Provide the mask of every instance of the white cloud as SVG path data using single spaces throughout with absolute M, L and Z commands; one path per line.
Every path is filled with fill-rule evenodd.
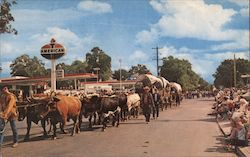
M 5 62 L 7 61 L 3 61 L 1 67 L 2 65 L 2 72 L 0 73 L 6 74 L 10 74 L 10 64 L 13 63 L 9 61 Z
M 11 53 L 13 50 L 13 49 L 10 43 L 6 42 L 0 42 L 0 50 L 2 55 L 3 53 L 3 55 Z
M 227 42 L 219 45 L 215 45 L 211 46 L 211 49 L 215 51 L 219 50 L 223 50 L 238 49 L 249 49 L 249 41 L 250 43 L 249 35 L 249 31 L 247 30 L 248 31 L 242 30 L 237 30 L 239 31 L 234 31 L 235 33 L 235 37 L 236 37 L 234 41 Z
M 197 52 L 201 50 L 194 50 L 186 48 L 185 47 L 177 49 L 173 46 L 164 46 L 160 51 L 160 58 L 166 57 L 173 56 L 176 58 L 188 60 L 192 65 L 192 69 L 198 74 L 202 77 L 206 79 L 211 82 L 213 81 L 211 76 L 214 72 L 215 74 L 216 69 L 223 60 L 228 59 L 233 59 L 235 53 L 237 59 L 238 58 L 248 59 L 249 51 L 245 51 L 235 52 L 228 51 L 219 53 L 212 53 L 214 54 L 209 53 L 205 53 L 197 55 L 198 54 L 194 52 Z
M 150 30 L 144 30 L 141 32 L 139 32 L 137 36 L 140 36 L 140 34 L 145 34 L 149 40 L 150 38 L 154 39 L 155 35 L 159 34 L 162 36 L 168 36 L 178 38 L 194 38 L 206 40 L 213 40 L 217 41 L 224 40 L 231 40 L 235 38 L 235 32 L 231 30 L 223 30 L 223 28 L 227 23 L 231 21 L 233 15 L 237 13 L 232 9 L 225 9 L 220 5 L 211 4 L 207 4 L 201 0 L 196 0 L 191 3 L 188 1 L 150 1 L 150 3 L 154 9 L 162 15 L 158 22 L 151 27 Z M 143 43 L 145 40 L 137 40 Z
M 249 0 L 228 0 L 228 1 L 236 4 L 243 7 L 249 6 Z
M 208 58 L 205 58 L 199 55 L 198 57 L 195 53 L 190 53 L 190 51 L 198 51 L 196 50 L 192 50 L 185 48 L 176 49 L 175 47 L 171 46 L 165 46 L 160 50 L 160 54 L 161 59 L 163 57 L 173 56 L 180 59 L 184 59 L 189 61 L 192 65 L 192 69 L 198 74 L 205 78 L 206 78 L 210 77 L 211 73 L 213 73 L 215 70 L 214 62 Z
M 83 1 L 78 4 L 78 9 L 81 10 L 93 13 L 108 13 L 112 12 L 112 6 L 110 4 L 98 1 L 94 1 L 88 0 L 87 1 Z
M 248 59 L 248 56 L 247 55 L 249 54 L 249 50 L 247 53 L 247 51 L 241 52 L 235 52 L 227 51 L 229 52 L 218 53 L 210 54 L 206 54 L 205 56 L 207 59 L 216 60 L 222 61 L 226 59 L 232 59 L 234 58 L 234 54 L 236 58 L 247 59 Z
M 81 13 L 76 10 L 70 8 L 68 9 L 59 9 L 47 10 L 29 9 L 21 9 L 13 10 L 13 14 L 15 18 L 15 23 L 28 24 L 26 25 L 39 24 L 45 24 L 47 25 L 52 23 L 56 23 L 68 20 L 72 20 L 70 19 L 75 18 L 77 19 L 80 15 L 81 17 Z
M 249 0 L 229 0 L 229 2 L 234 3 L 241 7 L 240 11 L 239 12 L 242 16 L 246 16 L 249 17 L 249 2 L 250 4 Z
M 78 59 L 78 60 L 82 60 L 84 56 L 83 56 L 83 52 L 85 52 L 87 46 L 88 47 L 91 43 L 95 42 L 94 37 L 92 36 L 79 37 L 76 33 L 73 32 L 69 29 L 65 29 L 58 27 L 49 27 L 48 29 L 47 27 L 47 32 L 42 34 L 36 34 L 31 37 L 31 40 L 35 42 L 40 44 L 40 45 L 39 49 L 42 45 L 49 43 L 51 39 L 52 38 L 56 39 L 57 42 L 65 46 L 67 51 L 67 55 L 66 55 L 61 59 L 67 63 L 71 63 L 74 60 Z M 79 55 L 83 57 L 81 58 L 79 58 Z
M 250 14 L 249 9 L 249 7 L 245 8 L 243 8 L 240 10 L 240 14 L 243 16 L 249 17 L 249 12 Z
M 129 56 L 129 60 L 133 62 L 137 62 L 135 63 L 146 61 L 148 58 L 147 54 L 139 50 L 138 50 L 134 52 Z
M 4 42 L 4 47 L 1 47 L 2 50 L 6 48 L 6 50 L 1 57 L 6 58 L 9 60 L 13 60 L 17 57 L 23 54 L 27 54 L 31 57 L 36 56 L 42 60 L 47 68 L 50 68 L 50 61 L 47 60 L 41 57 L 40 52 L 40 48 L 44 45 L 50 42 L 51 38 L 55 38 L 57 42 L 65 46 L 67 51 L 66 55 L 57 61 L 59 62 L 63 62 L 67 64 L 71 64 L 74 60 L 83 60 L 85 56 L 84 53 L 87 52 L 90 46 L 95 40 L 93 36 L 89 35 L 82 37 L 73 32 L 69 29 L 65 29 L 58 27 L 48 27 L 45 32 L 41 34 L 35 34 L 29 38 L 27 38 L 17 44 L 13 41 Z M 6 66 L 7 70 L 5 71 L 10 72 L 9 67 Z
M 153 28 L 151 28 L 151 31 L 146 31 L 146 30 L 139 32 L 136 36 L 136 43 L 150 43 L 156 40 L 158 36 L 158 32 Z

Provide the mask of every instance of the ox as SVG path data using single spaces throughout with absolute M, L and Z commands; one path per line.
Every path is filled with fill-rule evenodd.
M 182 97 L 182 93 L 181 95 L 182 91 L 182 88 L 180 84 L 173 82 L 171 82 L 170 85 L 171 88 L 170 93 L 171 97 L 170 95 L 171 98 L 169 99 L 171 100 L 170 103 L 170 108 L 172 104 L 172 103 L 176 105 L 176 106 L 180 106 L 180 104 Z
M 124 120 L 122 121 L 126 120 L 126 115 L 127 117 L 126 112 L 128 111 L 127 100 L 127 94 L 125 93 L 118 93 L 117 95 L 119 103 L 118 101 L 119 105 L 120 109 L 121 108 L 120 116 L 121 120 Z
M 22 121 L 26 118 L 27 127 L 27 131 L 24 140 L 25 141 L 29 140 L 30 135 L 30 131 L 32 123 L 33 121 L 36 125 L 41 120 L 41 124 L 43 129 L 43 135 L 45 138 L 48 137 L 46 129 L 46 120 L 48 119 L 47 117 L 40 119 L 40 112 L 41 112 L 44 105 L 43 104 L 39 104 L 35 103 L 34 104 L 30 101 L 24 101 L 22 102 L 17 102 L 18 116 L 18 121 Z
M 77 125 L 77 121 L 82 118 L 80 113 L 81 111 L 81 103 L 79 99 L 71 96 L 58 95 L 56 96 L 48 97 L 41 100 L 44 105 L 43 110 L 40 114 L 40 117 L 43 118 L 47 116 L 50 118 L 51 123 L 53 127 L 53 134 L 52 138 L 55 139 L 56 139 L 56 125 L 59 121 L 61 123 L 60 127 L 62 131 L 62 132 L 66 134 L 64 127 L 66 123 L 67 120 L 72 119 L 74 122 L 72 131 L 71 135 L 73 136 L 76 131 L 77 134 L 80 130 L 79 125 Z
M 103 120 L 102 123 L 103 127 L 102 130 L 104 131 L 106 129 L 107 125 L 108 122 L 110 117 L 112 117 L 112 125 L 115 126 L 115 122 L 117 127 L 119 126 L 119 121 L 121 109 L 121 105 L 119 103 L 122 99 L 122 97 L 116 96 L 104 96 L 102 97 L 101 98 L 101 105 L 100 112 L 102 115 Z
M 131 115 L 133 112 L 133 117 L 136 118 L 138 118 L 140 105 L 140 98 L 139 94 L 135 93 L 134 94 L 130 94 L 127 96 L 127 100 L 128 116 L 129 120 Z
M 94 117 L 94 126 L 96 123 L 96 117 L 98 113 L 100 110 L 101 105 L 100 103 L 100 99 L 98 95 L 96 94 L 97 95 L 92 95 L 84 96 L 81 101 L 82 103 L 82 110 L 81 108 L 82 114 L 83 114 L 85 118 L 89 117 L 89 128 L 92 128 L 92 117 Z M 79 125 L 80 127 L 81 125 L 82 120 L 80 118 Z M 99 115 L 99 119 L 98 123 L 100 124 L 100 117 Z

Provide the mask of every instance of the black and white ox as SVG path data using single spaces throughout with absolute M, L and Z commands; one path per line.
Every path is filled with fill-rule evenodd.
M 100 110 L 101 116 L 102 114 L 102 118 L 103 132 L 106 129 L 108 121 L 109 122 L 112 118 L 112 124 L 114 127 L 116 123 L 117 128 L 119 126 L 120 116 L 121 110 L 123 106 L 127 104 L 123 102 L 126 102 L 127 98 L 126 95 L 115 95 L 113 96 L 104 96 L 100 97 L 101 106 Z

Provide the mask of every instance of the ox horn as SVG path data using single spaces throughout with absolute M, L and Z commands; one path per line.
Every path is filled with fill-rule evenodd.
M 30 97 L 27 97 L 26 95 L 26 100 L 29 102 L 31 102 Z
M 32 94 L 31 99 L 31 100 L 35 101 L 39 101 L 44 100 L 47 98 L 45 97 L 34 97 Z
M 53 95 L 52 100 L 57 102 L 60 101 L 60 98 L 59 98 L 55 96 L 54 97 Z

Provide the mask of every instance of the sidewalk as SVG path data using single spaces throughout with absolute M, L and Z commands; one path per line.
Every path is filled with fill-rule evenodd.
M 217 122 L 220 129 L 224 135 L 225 136 L 230 134 L 231 127 L 230 122 L 229 120 L 218 120 L 217 118 Z M 243 157 L 250 157 L 250 146 L 246 146 L 248 147 L 237 147 L 236 152 L 238 156 Z M 250 141 L 249 142 L 250 144 Z

